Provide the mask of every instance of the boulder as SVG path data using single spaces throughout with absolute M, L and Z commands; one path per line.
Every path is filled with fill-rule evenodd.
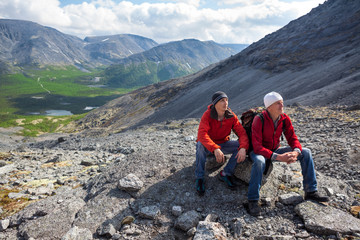
M 252 161 L 248 158 L 246 158 L 245 161 L 242 162 L 238 164 L 237 165 L 234 172 L 234 176 L 247 183 L 251 182 L 250 181 L 251 175 Z M 272 161 L 267 172 L 265 173 L 267 174 L 263 174 L 262 185 L 264 185 L 271 174 L 273 169 L 273 164 Z
M 201 221 L 200 221 L 197 227 L 197 229 L 194 237 L 193 240 L 224 240 L 228 239 L 227 237 L 226 230 L 221 224 L 217 222 Z
M 118 187 L 119 189 L 127 191 L 134 192 L 138 191 L 143 187 L 143 183 L 136 175 L 132 174 L 128 174 L 127 176 L 119 180 Z
M 323 205 L 309 201 L 304 202 L 299 204 L 295 208 L 296 213 L 304 220 L 305 226 L 307 230 L 316 234 L 325 235 L 335 235 L 338 233 L 345 234 L 360 233 L 360 219 L 354 217 L 350 214 L 346 212 L 334 208 L 330 206 Z
M 183 214 L 177 219 L 175 223 L 175 227 L 182 230 L 187 232 L 187 231 L 193 227 L 197 226 L 198 222 L 199 223 L 201 216 L 199 213 L 193 210 L 191 211 L 189 211 Z

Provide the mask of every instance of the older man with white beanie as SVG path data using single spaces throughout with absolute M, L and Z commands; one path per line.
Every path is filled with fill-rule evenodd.
M 286 162 L 288 165 L 299 160 L 301 165 L 303 178 L 303 186 L 305 193 L 305 200 L 312 200 L 320 202 L 326 202 L 330 200 L 325 196 L 320 196 L 317 190 L 317 182 L 312 155 L 310 150 L 302 147 L 296 135 L 290 117 L 284 113 L 283 97 L 277 92 L 271 92 L 265 95 L 264 100 L 265 110 L 254 118 L 252 126 L 252 138 L 253 150 L 250 154 L 250 157 L 253 162 L 248 190 L 248 210 L 251 215 L 258 216 L 262 213 L 258 203 L 262 177 L 267 165 L 272 161 Z M 280 147 L 280 138 L 283 132 L 289 146 L 284 147 Z

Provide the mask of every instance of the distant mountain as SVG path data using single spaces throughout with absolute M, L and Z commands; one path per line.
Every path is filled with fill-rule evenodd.
M 247 45 L 239 44 L 221 45 L 212 41 L 204 42 L 194 39 L 165 43 L 160 45 L 151 39 L 131 34 L 120 34 L 116 35 L 87 37 L 83 40 L 73 36 L 62 33 L 53 28 L 45 27 L 31 21 L 0 19 L 0 74 L 18 71 L 13 67 L 27 69 L 51 65 L 58 66 L 74 65 L 82 69 L 87 69 L 100 66 L 108 67 L 104 72 L 104 77 L 103 81 L 112 87 L 118 87 L 127 88 L 143 86 L 196 72 L 209 65 L 224 59 L 241 51 Z
M 189 76 L 171 80 L 139 89 L 114 100 L 90 113 L 76 125 L 76 129 L 95 128 L 101 128 L 102 132 L 113 132 L 147 123 L 201 116 L 210 102 L 212 94 L 218 90 L 225 91 L 229 97 L 229 106 L 238 114 L 248 108 L 263 105 L 263 96 L 268 92 L 277 90 L 284 98 L 285 105 L 295 103 L 324 106 L 353 105 L 360 103 L 360 1 L 350 0 L 328 0 L 304 16 L 291 22 L 286 26 L 251 45 L 236 55 Z
M 44 65 L 77 64 L 88 63 L 90 59 L 87 53 L 83 51 L 84 42 L 79 38 L 70 35 L 64 34 L 52 28 L 42 26 L 36 23 L 27 21 L 15 20 L 0 19 L 0 61 L 7 62 L 11 65 Z
M 103 36 L 91 37 L 87 37 L 83 40 L 86 42 L 84 49 L 87 50 L 92 58 L 105 63 L 106 64 L 112 63 L 117 60 L 127 57 L 133 54 L 139 53 L 150 49 L 158 45 L 154 40 L 147 38 L 135 35 L 127 34 L 118 34 L 120 35 Z
M 109 65 L 120 59 L 128 56 L 132 54 L 144 51 L 158 45 L 155 41 L 144 37 L 127 34 L 109 36 L 87 37 L 83 40 L 77 37 L 62 33 L 52 28 L 43 26 L 33 22 L 18 20 L 0 19 L 0 61 L 6 63 L 10 66 L 53 65 L 80 65 L 93 67 L 99 65 Z
M 161 81 L 182 76 L 196 72 L 212 64 L 220 61 L 238 52 L 232 48 L 223 46 L 212 41 L 205 41 L 205 42 L 194 39 L 185 39 L 187 40 L 177 41 L 162 44 L 151 49 L 119 60 L 118 64 L 110 66 L 105 72 L 105 76 L 110 86 L 119 87 L 129 87 L 142 86 Z

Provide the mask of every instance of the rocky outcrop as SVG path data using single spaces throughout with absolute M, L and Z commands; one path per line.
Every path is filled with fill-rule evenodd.
M 274 163 L 272 172 L 261 189 L 261 206 L 263 215 L 257 218 L 250 216 L 243 205 L 247 202 L 247 183 L 238 179 L 235 191 L 229 189 L 215 177 L 223 166 L 208 169 L 205 178 L 206 192 L 202 198 L 196 194 L 194 177 L 195 143 L 199 119 L 190 119 L 154 124 L 105 137 L 85 135 L 63 135 L 61 142 L 58 135 L 49 135 L 31 140 L 16 142 L 0 156 L 5 165 L 1 169 L 12 164 L 12 171 L 2 171 L 0 181 L 0 239 L 14 239 L 18 237 L 40 239 L 82 239 L 131 239 L 224 239 L 299 239 L 360 238 L 357 228 L 359 217 L 355 210 L 359 205 L 359 162 L 353 151 L 360 147 L 359 128 L 359 110 L 351 111 L 326 108 L 308 108 L 299 106 L 285 109 L 293 120 L 295 129 L 302 144 L 313 151 L 320 193 L 330 196 L 331 200 L 328 206 L 315 205 L 311 202 L 303 202 L 302 179 L 299 163 L 291 164 Z M 93 164 L 80 164 L 85 161 Z

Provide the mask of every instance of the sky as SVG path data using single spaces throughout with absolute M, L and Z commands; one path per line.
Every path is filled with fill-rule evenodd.
M 83 38 L 87 36 L 102 36 L 120 34 L 134 34 L 153 39 L 158 43 L 162 43 L 192 38 L 204 41 L 212 40 L 219 43 L 250 44 L 279 29 L 290 22 L 308 13 L 312 9 L 325 2 L 325 0 L 202 0 L 156 0 L 152 1 L 142 0 L 125 1 L 121 0 L 0 0 L 0 19 L 16 19 L 32 21 L 42 25 L 54 28 L 64 33 Z

